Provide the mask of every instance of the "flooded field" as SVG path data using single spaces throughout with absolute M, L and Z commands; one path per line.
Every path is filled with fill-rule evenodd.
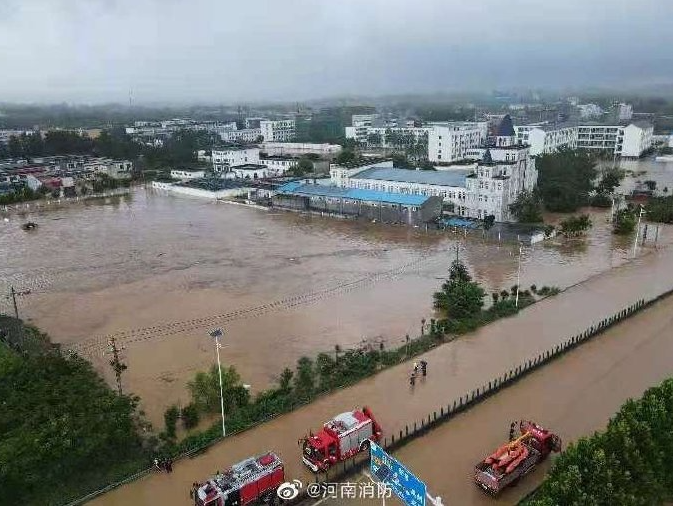
M 518 247 L 447 232 L 435 232 L 286 214 L 176 197 L 137 188 L 131 196 L 90 202 L 36 214 L 10 216 L 8 222 L 0 222 L 0 249 L 7 260 L 0 267 L 0 289 L 32 290 L 30 295 L 18 299 L 20 312 L 63 344 L 87 357 L 112 381 L 106 338 L 116 336 L 128 367 L 123 379 L 124 389 L 139 394 L 149 419 L 159 425 L 166 406 L 188 402 L 185 385 L 197 370 L 206 369 L 214 360 L 214 350 L 206 331 L 220 325 L 227 331 L 223 362 L 235 365 L 246 383 L 257 391 L 275 380 L 278 373 L 302 355 L 357 346 L 365 340 L 395 345 L 420 332 L 421 319 L 432 317 L 432 293 L 439 287 L 458 244 L 460 256 L 489 290 L 507 289 L 516 282 Z M 591 211 L 594 226 L 587 238 L 570 241 L 556 240 L 524 249 L 521 284 L 569 286 L 630 261 L 632 241 L 611 235 L 606 211 Z M 27 234 L 19 226 L 28 219 L 39 223 L 39 230 Z M 660 233 L 659 247 L 671 243 L 673 233 L 667 228 Z M 2 311 L 13 311 L 4 297 Z M 651 245 L 638 253 L 652 251 Z
M 335 414 L 367 403 L 388 435 L 394 433 L 496 377 L 585 329 L 596 321 L 614 313 L 641 297 L 649 297 L 673 286 L 673 252 L 668 248 L 573 287 L 556 297 L 532 306 L 516 316 L 483 328 L 474 334 L 436 348 L 422 356 L 428 363 L 428 378 L 411 390 L 408 385 L 409 362 L 386 370 L 351 387 L 322 398 L 307 406 L 214 445 L 208 452 L 195 458 L 177 462 L 171 475 L 153 474 L 102 496 L 92 502 L 103 506 L 146 504 L 187 505 L 189 484 L 248 456 L 274 449 L 285 462 L 288 476 L 306 481 L 314 476 L 301 464 L 297 440 Z M 495 448 L 507 432 L 511 418 L 530 417 L 556 429 L 566 441 L 602 425 L 627 395 L 634 395 L 673 371 L 673 342 L 670 338 L 671 311 L 673 299 L 669 300 L 617 327 L 595 341 L 579 348 L 550 366 L 551 376 L 545 367 L 503 394 L 507 399 L 500 402 L 500 395 L 477 407 L 478 421 L 464 422 L 471 411 L 411 445 L 421 445 L 416 453 L 422 457 L 408 462 L 429 484 L 434 494 L 443 494 L 446 504 L 469 504 L 473 499 L 478 504 L 485 501 L 469 480 L 471 468 L 481 455 Z M 459 488 L 465 502 L 453 499 L 454 487 Z M 444 471 L 456 469 L 450 480 L 444 476 Z M 460 437 L 453 438 L 453 430 L 461 430 Z M 445 481 L 451 488 L 442 488 Z M 449 438 L 444 448 L 444 436 Z

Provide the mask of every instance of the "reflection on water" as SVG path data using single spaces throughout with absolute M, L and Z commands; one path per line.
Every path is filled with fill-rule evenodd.
M 357 346 L 363 339 L 384 340 L 388 346 L 402 344 L 404 334 L 417 335 L 421 318 L 432 317 L 432 293 L 439 287 L 460 241 L 460 256 L 489 291 L 507 289 L 516 283 L 518 252 L 516 245 L 485 241 L 477 234 L 466 239 L 460 234 L 302 216 L 177 197 L 138 188 L 129 196 L 85 203 L 47 212 L 10 217 L 10 222 L 0 222 L 0 247 L 7 260 L 0 267 L 0 283 L 33 292 L 19 301 L 22 314 L 31 318 L 54 337 L 88 357 L 110 380 L 105 336 L 115 334 L 123 345 L 128 367 L 124 380 L 126 387 L 141 396 L 151 420 L 160 421 L 164 407 L 176 401 L 187 402 L 184 385 L 196 370 L 208 367 L 214 352 L 205 332 L 213 326 L 225 326 L 227 333 L 224 361 L 237 367 L 245 380 L 257 391 L 270 383 L 284 366 L 293 364 L 299 356 L 332 349 L 336 343 L 346 348 Z M 570 241 L 559 239 L 524 249 L 520 285 L 554 285 L 566 287 L 627 261 L 630 253 L 629 239 L 614 237 L 604 211 L 590 210 L 594 226 L 586 238 Z M 19 225 L 29 219 L 41 225 L 35 233 L 25 233 Z M 669 242 L 669 230 L 660 233 L 660 243 Z

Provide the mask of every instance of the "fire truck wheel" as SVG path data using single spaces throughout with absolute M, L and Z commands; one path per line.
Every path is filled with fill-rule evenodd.
M 368 439 L 363 441 L 362 442 L 360 445 L 360 450 L 361 452 L 365 452 L 369 451 L 370 445 L 370 440 Z

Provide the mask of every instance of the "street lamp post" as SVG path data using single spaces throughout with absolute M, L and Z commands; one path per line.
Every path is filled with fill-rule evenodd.
M 644 210 L 643 206 L 641 204 L 640 208 L 636 230 L 636 235 L 634 241 L 633 254 L 634 258 L 635 258 L 637 250 L 637 244 L 639 235 L 641 220 Z
M 226 435 L 226 431 L 224 413 L 223 389 L 222 374 L 221 366 L 220 355 L 219 351 L 221 346 L 218 339 L 224 335 L 222 328 L 218 328 L 213 331 L 209 335 L 215 339 L 215 344 L 217 360 L 219 376 L 220 395 L 221 401 L 222 432 L 223 437 L 227 436 Z
M 517 274 L 517 282 L 516 286 L 517 286 L 516 290 L 515 305 L 518 309 L 518 304 L 520 288 L 520 283 L 521 265 L 522 245 L 520 242 L 519 247 L 518 265 Z

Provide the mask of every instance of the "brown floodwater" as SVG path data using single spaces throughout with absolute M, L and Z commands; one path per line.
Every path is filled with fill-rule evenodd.
M 0 284 L 32 292 L 19 300 L 20 313 L 50 333 L 54 340 L 88 358 L 112 382 L 106 338 L 116 336 L 128 367 L 123 379 L 124 389 L 139 395 L 149 420 L 160 426 L 164 409 L 172 403 L 187 404 L 186 383 L 196 371 L 206 369 L 214 360 L 214 350 L 206 331 L 220 325 L 228 332 L 222 361 L 236 366 L 246 384 L 258 391 L 276 380 L 277 373 L 303 355 L 358 346 L 363 340 L 394 345 L 420 332 L 420 319 L 432 317 L 432 293 L 438 288 L 459 243 L 461 258 L 469 265 L 475 277 L 491 290 L 507 289 L 516 282 L 517 246 L 454 234 L 272 212 L 157 193 L 141 187 L 128 196 L 88 202 L 34 214 L 12 215 L 0 223 L 0 248 L 6 260 L 0 267 Z M 592 211 L 594 227 L 585 239 L 569 241 L 557 240 L 524 249 L 520 284 L 568 286 L 627 262 L 632 255 L 630 240 L 612 236 L 605 211 Z M 28 219 L 39 223 L 39 230 L 27 234 L 19 226 Z M 673 234 L 667 228 L 660 233 L 659 245 L 670 243 Z M 12 312 L 8 300 L 2 299 L 5 312 Z
M 670 328 L 673 323 L 673 298 L 669 298 L 611 329 L 602 335 L 532 374 L 514 385 L 397 451 L 394 455 L 428 485 L 428 491 L 434 496 L 441 496 L 445 505 L 515 504 L 538 485 L 551 465 L 551 461 L 545 462 L 516 486 L 505 490 L 496 500 L 484 494 L 473 482 L 474 465 L 508 439 L 509 422 L 521 418 L 534 420 L 558 434 L 566 445 L 570 442 L 604 429 L 609 419 L 627 399 L 639 397 L 648 388 L 673 375 L 673 343 Z M 330 501 L 330 503 L 351 504 L 371 501 Z M 351 481 L 367 479 L 359 476 Z
M 673 287 L 673 250 L 662 249 L 576 285 L 556 297 L 547 299 L 514 316 L 483 328 L 473 334 L 436 348 L 424 355 L 429 364 L 429 378 L 410 390 L 407 382 L 411 366 L 407 363 L 386 370 L 351 387 L 322 398 L 307 406 L 217 444 L 203 455 L 177 463 L 171 476 L 154 474 L 111 492 L 92 502 L 103 505 L 154 504 L 188 504 L 187 492 L 191 483 L 209 476 L 220 468 L 249 456 L 273 449 L 285 460 L 288 477 L 307 480 L 312 477 L 301 464 L 297 440 L 335 414 L 365 404 L 369 405 L 388 435 L 404 429 L 405 424 L 418 420 L 512 368 L 563 341 L 642 297 L 651 297 Z M 463 467 L 494 447 L 505 433 L 512 417 L 534 416 L 543 424 L 560 428 L 563 437 L 572 439 L 574 432 L 566 434 L 559 418 L 547 417 L 532 408 L 544 392 L 544 388 L 535 395 L 523 394 L 515 410 L 501 414 L 491 413 L 482 424 L 492 424 L 492 435 L 479 440 L 479 448 L 457 458 Z M 666 376 L 672 369 L 668 351 L 664 350 L 656 360 L 629 363 L 624 354 L 612 354 L 599 350 L 596 371 L 600 373 L 600 363 L 606 364 L 621 373 L 617 380 L 608 382 L 614 390 L 630 395 L 632 386 L 621 387 L 631 373 L 635 381 L 649 381 L 650 375 Z M 607 388 L 594 373 L 584 377 L 584 369 L 575 370 L 562 361 L 567 378 L 551 380 L 557 390 L 569 390 L 579 397 L 593 381 Z M 546 400 L 553 403 L 556 397 L 566 418 L 591 416 L 592 403 L 586 400 L 575 411 L 571 401 L 555 395 Z M 619 327 L 627 343 L 651 315 L 650 310 L 632 324 Z M 670 305 L 662 311 L 664 321 L 657 320 L 660 329 L 670 324 Z M 594 406 L 601 420 L 608 416 L 605 405 L 597 401 Z M 428 476 L 430 487 L 441 485 L 441 479 Z M 582 422 L 575 422 L 579 430 L 583 428 Z M 584 354 L 582 346 L 575 354 Z M 527 411 L 520 406 L 530 406 Z

